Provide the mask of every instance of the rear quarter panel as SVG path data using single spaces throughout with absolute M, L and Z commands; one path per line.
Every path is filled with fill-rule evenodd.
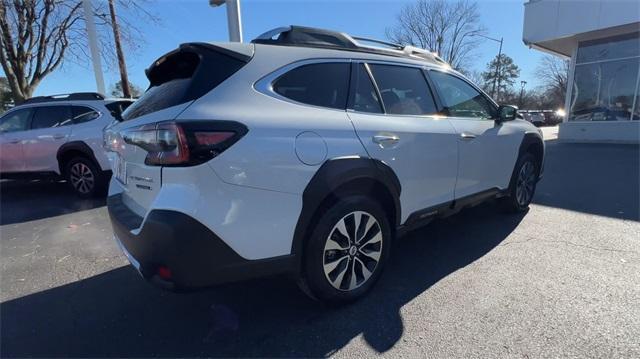
M 246 66 L 209 93 L 196 101 L 179 116 L 177 120 L 227 120 L 240 122 L 246 125 L 249 131 L 243 138 L 209 163 L 211 167 L 220 177 L 226 183 L 282 192 L 301 194 L 312 177 L 324 161 L 319 161 L 314 164 L 304 164 L 296 154 L 296 137 L 304 132 L 312 132 L 322 138 L 326 146 L 325 160 L 341 156 L 354 155 L 367 156 L 345 111 L 294 103 L 273 97 L 260 92 L 253 87 L 255 83 L 268 74 L 289 63 L 301 60 L 299 56 L 292 54 L 287 58 L 288 50 L 281 53 L 270 53 L 271 49 L 257 48 L 255 56 Z M 262 60 L 266 57 L 278 61 Z

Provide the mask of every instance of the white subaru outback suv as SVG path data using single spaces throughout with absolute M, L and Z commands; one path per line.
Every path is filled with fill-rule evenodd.
M 497 105 L 483 92 L 433 54 L 414 48 L 382 43 L 374 47 L 369 40 L 325 30 L 293 26 L 272 30 L 249 43 L 188 43 L 156 60 L 146 72 L 151 85 L 144 95 L 123 113 L 124 120 L 105 131 L 106 147 L 116 154 L 107 203 L 115 235 L 126 256 L 144 278 L 170 290 L 188 289 L 279 273 L 292 273 L 308 295 L 329 303 L 344 303 L 360 297 L 374 285 L 387 262 L 394 240 L 403 232 L 482 201 L 497 198 L 506 209 L 520 212 L 528 208 L 543 167 L 544 147 L 540 131 L 526 121 L 516 118 L 516 107 Z
M 76 93 L 65 95 L 41 96 L 32 98 L 4 114 L 0 119 L 0 176 L 4 178 L 25 179 L 48 177 L 64 177 L 79 196 L 85 198 L 100 194 L 102 189 L 108 184 L 110 166 L 103 149 L 103 129 L 122 113 L 133 100 L 121 99 L 107 99 L 98 93 Z

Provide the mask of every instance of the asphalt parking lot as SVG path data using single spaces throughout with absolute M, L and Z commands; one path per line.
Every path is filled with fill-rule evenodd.
M 63 183 L 37 183 L 0 182 L 0 291 L 1 357 L 71 357 L 316 356 L 361 357 L 374 355 L 419 357 L 640 357 L 640 152 L 638 146 L 563 144 L 548 140 L 545 174 L 530 210 L 524 215 L 501 215 L 491 203 L 475 207 L 407 235 L 398 243 L 389 267 L 372 293 L 362 301 L 343 308 L 326 308 L 306 298 L 290 280 L 277 277 L 234 284 L 195 293 L 176 294 L 160 291 L 142 281 L 120 253 L 111 236 L 104 200 L 77 201 Z

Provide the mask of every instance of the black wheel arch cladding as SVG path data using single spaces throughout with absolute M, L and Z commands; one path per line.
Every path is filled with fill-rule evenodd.
M 527 152 L 531 153 L 537 161 L 538 170 L 540 175 L 542 173 L 544 160 L 544 148 L 543 139 L 537 134 L 530 132 L 525 133 L 519 148 L 518 159 L 520 158 Z
M 399 227 L 401 215 L 400 199 L 401 187 L 400 182 L 392 169 L 381 161 L 369 158 L 360 157 L 328 159 L 316 172 L 303 192 L 303 206 L 295 229 L 291 252 L 297 257 L 299 266 L 301 266 L 302 256 L 306 238 L 312 230 L 312 226 L 318 212 L 324 203 L 342 188 L 350 187 L 348 184 L 369 183 L 384 187 L 393 202 L 394 217 L 390 221 L 392 228 Z M 357 189 L 354 193 L 367 191 Z
M 97 160 L 92 149 L 85 143 L 81 141 L 72 141 L 66 143 L 59 148 L 57 152 L 56 156 L 61 174 L 64 174 L 66 162 L 73 157 L 66 158 L 69 154 L 74 152 L 79 153 L 84 157 L 90 160 L 96 166 L 98 170 L 101 170 Z

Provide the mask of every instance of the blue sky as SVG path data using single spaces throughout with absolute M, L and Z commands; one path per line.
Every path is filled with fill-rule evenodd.
M 385 39 L 385 28 L 392 25 L 401 8 L 412 1 L 398 0 L 375 1 L 353 0 L 331 0 L 325 1 L 289 0 L 285 1 L 261 0 L 241 0 L 244 39 L 248 41 L 265 31 L 279 26 L 294 24 L 334 29 L 357 35 Z M 141 26 L 145 42 L 137 53 L 127 53 L 127 64 L 131 82 L 143 88 L 148 84 L 143 70 L 159 56 L 173 49 L 180 43 L 194 41 L 228 41 L 225 8 L 210 8 L 207 0 L 183 0 L 179 1 L 157 0 L 151 3 L 154 7 L 153 12 L 162 20 L 159 26 Z M 488 29 L 487 35 L 497 38 L 504 37 L 503 52 L 512 57 L 521 70 L 521 79 L 528 81 L 527 88 L 533 88 L 538 84 L 534 75 L 535 68 L 542 54 L 535 50 L 528 49 L 522 42 L 522 33 L 524 9 L 523 0 L 478 0 L 483 25 Z M 79 65 L 67 61 L 62 67 L 46 78 L 36 90 L 35 95 L 95 90 L 95 83 L 90 64 Z M 476 70 L 483 71 L 488 61 L 497 54 L 498 43 L 488 40 L 483 42 L 477 51 Z M 120 79 L 116 68 L 105 69 L 104 73 L 107 89 Z

